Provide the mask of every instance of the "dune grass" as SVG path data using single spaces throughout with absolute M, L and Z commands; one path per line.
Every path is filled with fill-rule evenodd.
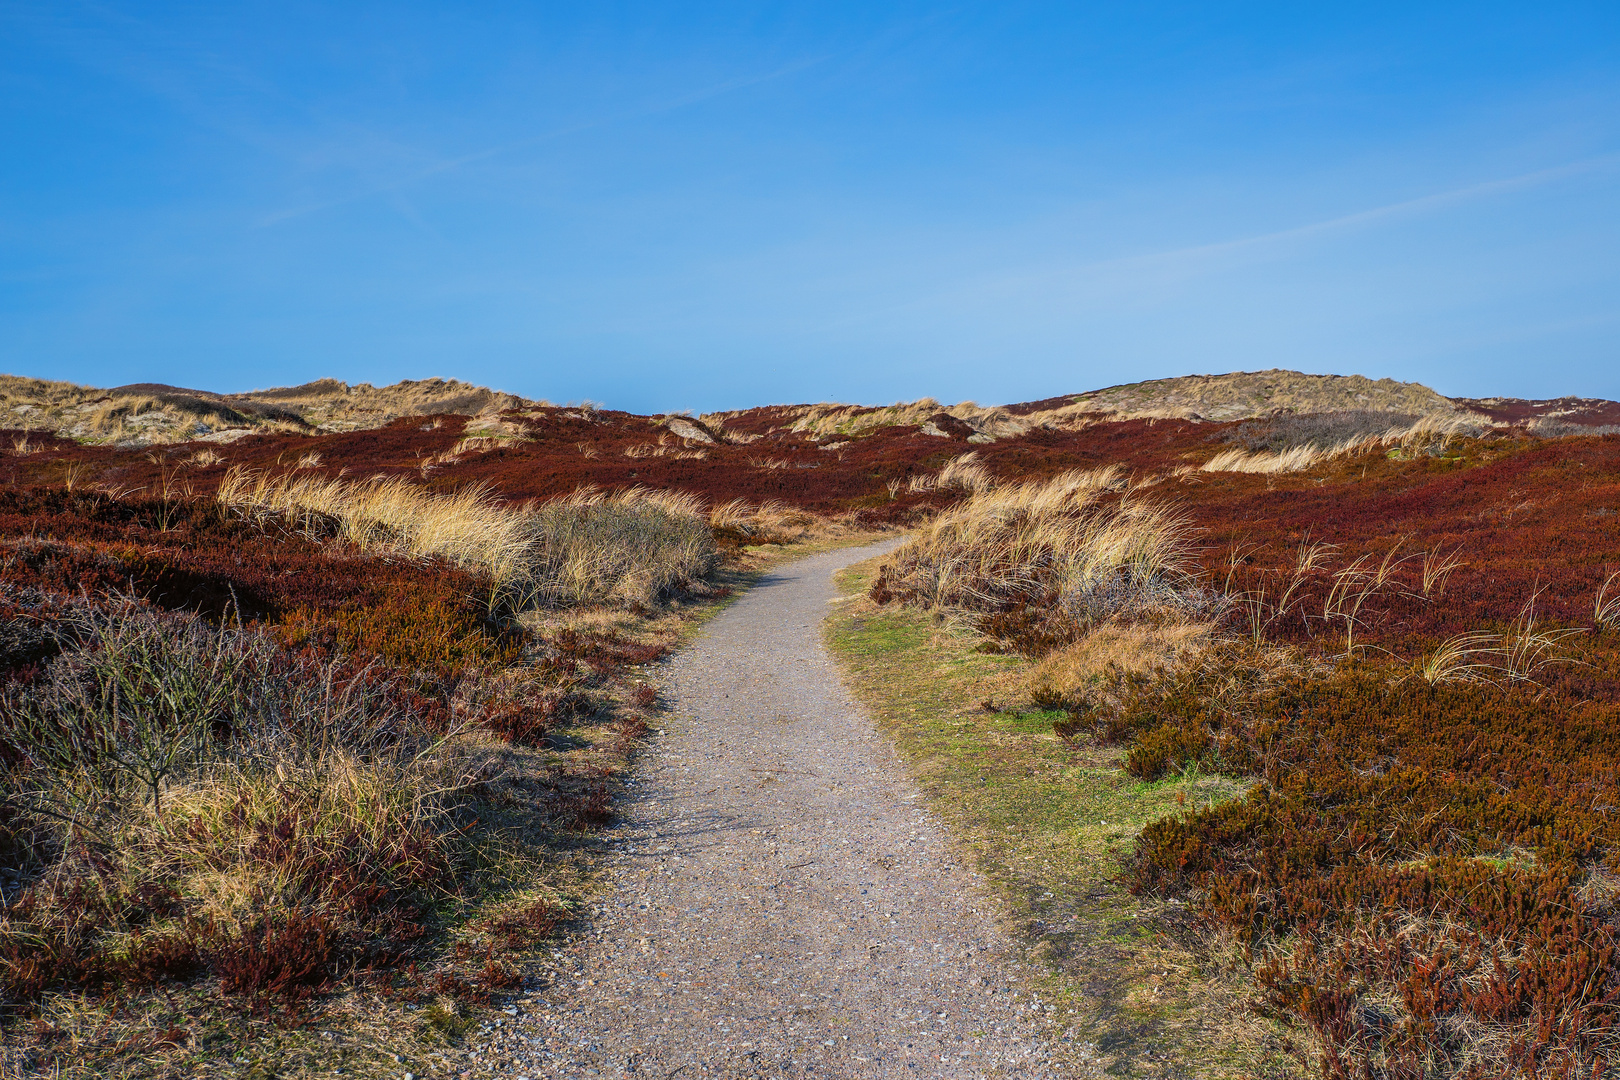
M 486 576 L 491 581 L 490 606 L 564 605 L 586 603 L 650 603 L 701 578 L 715 566 L 717 554 L 702 503 L 681 493 L 634 488 L 611 494 L 585 488 L 562 498 L 514 507 L 498 502 L 488 486 L 473 484 L 450 494 L 437 494 L 400 476 L 359 482 L 232 469 L 220 484 L 217 500 L 245 515 L 293 517 L 308 531 L 334 526 L 340 536 L 363 551 L 391 551 L 415 557 L 437 557 Z
M 1485 426 L 1480 417 L 1465 413 L 1432 413 L 1397 424 L 1377 413 L 1345 413 L 1349 422 L 1338 425 L 1352 430 L 1336 438 L 1331 435 L 1334 416 L 1286 418 L 1254 425 L 1268 442 L 1284 444 L 1272 449 L 1234 448 L 1217 453 L 1200 467 L 1202 471 L 1262 474 L 1278 474 L 1302 471 L 1343 456 L 1383 449 L 1394 456 L 1441 456 L 1456 437 L 1481 435 Z M 1354 430 L 1371 424 L 1372 430 Z M 1291 446 L 1287 444 L 1293 439 L 1301 440 Z
M 1070 642 L 1091 626 L 1110 619 L 1158 619 L 1200 615 L 1217 601 L 1194 585 L 1188 574 L 1194 545 L 1187 521 L 1171 506 L 1128 491 L 1120 468 L 1065 472 L 1046 481 L 985 488 L 934 518 L 890 557 L 874 587 L 874 599 L 889 599 L 962 614 L 988 635 L 1032 654 Z

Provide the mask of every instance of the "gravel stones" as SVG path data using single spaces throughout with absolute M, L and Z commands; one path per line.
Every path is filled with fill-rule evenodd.
M 558 980 L 468 1040 L 481 1065 L 511 1076 L 1040 1077 L 1051 1073 L 1031 1019 L 1034 1005 L 1006 954 L 1011 946 L 991 915 L 993 901 L 958 860 L 889 746 L 845 690 L 819 636 L 836 569 L 880 552 L 873 547 L 815 555 L 772 572 L 711 623 L 705 635 L 670 661 L 667 686 L 674 706 L 663 737 L 655 739 L 628 800 L 613 884 L 586 934 L 560 958 Z

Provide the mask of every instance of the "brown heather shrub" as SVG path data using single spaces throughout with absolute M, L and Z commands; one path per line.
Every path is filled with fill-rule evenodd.
M 1168 680 L 1139 680 L 1119 711 L 1091 722 L 1104 739 L 1130 742 L 1126 770 L 1146 780 L 1192 769 L 1258 777 L 1246 797 L 1147 826 L 1132 871 L 1134 888 L 1197 897 L 1206 916 L 1248 945 L 1270 1007 L 1303 1022 L 1316 1036 L 1324 1076 L 1460 1077 L 1599 1075 L 1608 1067 L 1620 1012 L 1620 945 L 1615 932 L 1620 833 L 1610 808 L 1620 804 L 1620 743 L 1611 706 L 1523 683 L 1428 682 L 1389 662 L 1344 664 L 1334 675 L 1269 682 L 1257 666 L 1235 655 Z

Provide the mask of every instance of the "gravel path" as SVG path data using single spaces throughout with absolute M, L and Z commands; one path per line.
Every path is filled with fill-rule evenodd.
M 1042 1077 L 1053 1071 L 1028 1019 L 1030 1006 L 979 882 L 957 860 L 889 746 L 845 690 L 821 640 L 820 625 L 836 595 L 831 573 L 884 549 L 877 546 L 809 557 L 768 575 L 711 623 L 703 636 L 671 661 L 667 688 L 673 708 L 663 737 L 655 739 L 629 802 L 610 895 L 597 910 L 590 933 L 559 959 L 569 976 L 516 1005 L 516 1013 L 472 1039 L 482 1064 L 511 1076 Z

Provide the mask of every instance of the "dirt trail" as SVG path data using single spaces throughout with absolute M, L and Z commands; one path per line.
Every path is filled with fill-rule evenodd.
M 974 875 L 958 863 L 888 744 L 844 689 L 821 641 L 820 625 L 836 595 L 831 573 L 882 550 L 874 546 L 809 557 L 766 576 L 671 662 L 666 688 L 673 706 L 664 736 L 655 739 L 629 805 L 612 891 L 596 913 L 591 934 L 560 959 L 572 975 L 520 1003 L 517 1015 L 474 1039 L 484 1065 L 511 1076 L 1042 1077 L 1050 1073 L 1003 937 Z

